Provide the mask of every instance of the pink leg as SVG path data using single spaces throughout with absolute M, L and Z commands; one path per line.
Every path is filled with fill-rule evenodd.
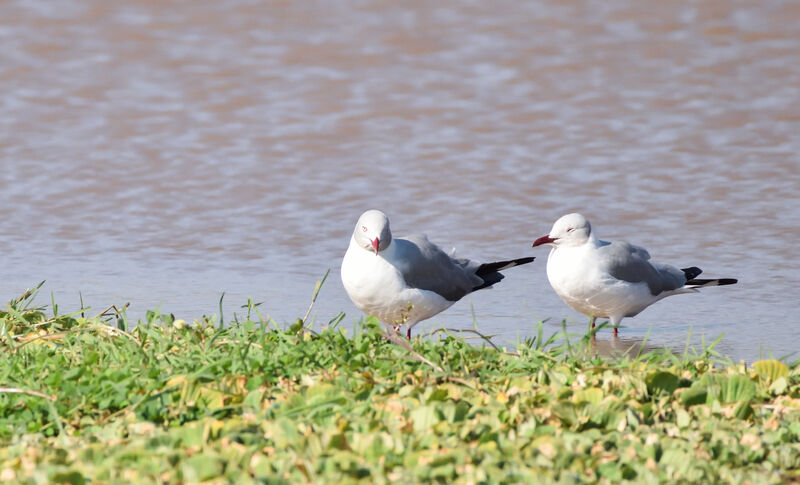
M 407 332 L 407 339 L 410 340 L 411 338 L 411 329 L 409 328 Z
M 622 317 L 609 317 L 609 322 L 615 331 L 613 333 L 614 337 L 618 337 L 618 331 L 620 323 L 621 323 Z

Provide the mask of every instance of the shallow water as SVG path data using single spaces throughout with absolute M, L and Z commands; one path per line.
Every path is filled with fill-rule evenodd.
M 537 255 L 534 264 L 508 271 L 506 280 L 492 290 L 475 293 L 414 330 L 472 326 L 472 310 L 480 329 L 507 343 L 532 335 L 537 321 L 548 318 L 547 332 L 558 331 L 563 317 L 575 332 L 583 332 L 587 319 L 566 307 L 550 289 L 544 272 L 547 250 L 529 247 L 564 212 L 583 211 L 602 238 L 622 238 L 647 247 L 656 260 L 702 267 L 707 276 L 739 277 L 739 285 L 670 298 L 625 321 L 624 338 L 682 348 L 690 331 L 692 343 L 725 334 L 717 349 L 737 360 L 800 351 L 800 269 L 796 244 L 800 230 L 800 4 L 790 1 L 692 2 L 679 5 L 656 2 L 463 2 L 433 6 L 426 2 L 255 2 L 244 0 L 144 2 L 122 6 L 96 0 L 51 2 L 43 0 L 0 3 L 0 191 L 1 298 L 6 301 L 44 278 L 43 304 L 51 291 L 63 308 L 78 308 L 79 295 L 96 309 L 129 301 L 134 317 L 154 306 L 188 319 L 215 312 L 223 290 L 226 318 L 251 296 L 279 323 L 304 315 L 315 281 L 332 268 L 313 313 L 324 323 L 343 309 L 348 325 L 361 316 L 345 295 L 337 274 L 355 219 L 368 207 L 388 212 L 395 233 L 426 231 L 432 240 L 465 256 L 487 259 Z

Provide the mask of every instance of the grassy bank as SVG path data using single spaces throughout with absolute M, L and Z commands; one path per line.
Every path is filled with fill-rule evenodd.
M 587 351 L 588 337 L 569 342 L 561 336 L 536 336 L 509 352 L 440 333 L 438 338 L 412 341 L 410 347 L 385 339 L 378 323 L 370 320 L 347 331 L 333 323 L 315 331 L 298 322 L 286 330 L 264 320 L 253 304 L 222 326 L 214 317 L 187 323 L 153 311 L 138 326 L 129 325 L 123 311 L 112 308 L 96 316 L 63 315 L 35 307 L 28 293 L 7 305 L 0 319 L 0 479 L 33 483 L 248 482 L 439 482 L 450 483 L 616 482 L 625 479 L 640 483 L 673 481 L 774 483 L 800 480 L 800 366 L 773 361 L 715 366 L 710 348 L 677 356 L 664 351 L 629 357 L 599 358 Z

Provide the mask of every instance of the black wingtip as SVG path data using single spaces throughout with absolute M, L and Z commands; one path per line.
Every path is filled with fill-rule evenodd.
M 733 278 L 723 278 L 719 279 L 692 279 L 687 281 L 685 285 L 690 286 L 701 287 L 706 286 L 719 286 L 730 285 L 738 283 L 738 280 Z
M 475 274 L 481 277 L 490 273 L 504 270 L 516 266 L 529 263 L 534 261 L 535 257 L 524 257 L 524 258 L 481 264 Z
M 702 273 L 701 269 L 697 267 L 691 267 L 687 268 L 680 269 L 682 270 L 680 271 L 684 272 L 687 282 L 694 279 Z
M 475 274 L 484 280 L 483 284 L 473 288 L 473 292 L 493 285 L 502 280 L 505 276 L 499 272 L 501 271 L 516 266 L 529 263 L 534 261 L 535 257 L 526 257 L 516 259 L 483 264 L 476 270 Z

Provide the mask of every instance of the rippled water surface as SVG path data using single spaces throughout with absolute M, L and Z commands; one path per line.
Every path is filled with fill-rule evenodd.
M 797 242 L 800 230 L 800 4 L 794 1 L 612 2 L 260 2 L 241 0 L 156 2 L 40 1 L 0 2 L 0 218 L 0 296 L 4 302 L 44 278 L 62 307 L 78 308 L 80 290 L 86 303 L 96 308 L 130 301 L 134 316 L 156 306 L 187 319 L 213 313 L 224 290 L 226 317 L 252 296 L 279 323 L 304 315 L 315 280 L 332 268 L 313 313 L 321 323 L 343 310 L 348 324 L 361 316 L 345 295 L 337 274 L 355 219 L 368 207 L 388 212 L 395 233 L 425 232 L 436 242 L 471 258 L 538 257 L 532 265 L 508 271 L 506 280 L 492 290 L 475 293 L 416 329 L 471 326 L 473 309 L 480 328 L 509 343 L 532 334 L 536 322 L 546 318 L 548 331 L 558 331 L 562 317 L 578 333 L 587 319 L 566 307 L 551 290 L 545 276 L 546 249 L 529 247 L 564 212 L 583 211 L 601 237 L 626 239 L 649 248 L 654 259 L 702 267 L 708 276 L 738 276 L 741 284 L 663 300 L 626 323 L 622 336 L 635 342 L 650 332 L 649 344 L 682 347 L 691 328 L 693 342 L 725 335 L 717 349 L 739 360 L 800 351 L 800 267 Z

